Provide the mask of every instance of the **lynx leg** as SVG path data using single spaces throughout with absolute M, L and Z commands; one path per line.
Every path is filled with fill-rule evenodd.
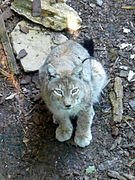
M 56 130 L 56 139 L 61 142 L 63 142 L 70 139 L 72 135 L 73 129 L 73 127 L 69 118 L 65 118 L 61 120 L 59 120 L 57 121 L 59 125 L 57 129 Z
M 91 126 L 93 118 L 95 113 L 94 112 L 93 107 L 91 107 L 90 110 L 86 111 L 88 112 L 84 111 L 81 111 L 79 114 L 79 116 L 77 124 L 77 129 L 75 134 L 75 138 L 74 140 L 77 145 L 81 147 L 84 147 L 89 145 L 92 138 L 91 130 Z

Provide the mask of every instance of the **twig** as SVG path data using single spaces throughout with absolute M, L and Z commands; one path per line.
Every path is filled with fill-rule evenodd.
M 25 116 L 25 117 L 29 115 L 35 108 L 35 105 L 30 111 L 23 115 Z
M 129 180 L 135 180 L 135 176 L 134 176 L 130 174 L 123 173 L 121 174 Z
M 131 129 L 135 132 L 135 130 L 134 129 L 128 121 L 124 119 L 124 120 Z
M 18 74 L 19 73 L 18 66 L 17 66 L 15 58 L 12 50 L 12 46 L 11 46 L 9 38 L 7 33 L 6 30 L 3 18 L 2 17 L 2 13 L 0 9 L 0 38 L 2 42 L 5 53 L 6 54 L 9 67 L 10 71 L 16 73 L 14 74 Z
M 119 180 L 128 180 L 126 178 L 120 175 L 121 174 L 116 171 L 109 170 L 108 172 L 108 176 L 113 178 L 117 178 Z
M 117 57 L 114 63 L 113 67 L 114 69 L 119 59 L 119 57 Z
M 120 8 L 130 10 L 134 10 L 135 8 L 135 6 L 123 6 Z
M 1 68 L 0 69 L 0 73 L 5 76 L 8 77 L 10 77 L 9 73 L 5 71 Z
M 129 162 L 127 166 L 130 167 L 135 163 L 135 159 L 133 159 L 130 163 Z

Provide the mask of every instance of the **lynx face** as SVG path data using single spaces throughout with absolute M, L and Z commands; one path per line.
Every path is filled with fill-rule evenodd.
M 48 86 L 48 92 L 50 92 L 50 101 L 56 105 L 57 105 L 58 109 L 69 110 L 70 110 L 75 107 L 76 107 L 81 103 L 83 98 L 84 98 L 85 94 L 85 92 L 83 84 L 79 79 L 77 81 L 76 78 L 75 78 L 65 77 L 65 76 L 62 78 L 58 78 L 51 80 Z

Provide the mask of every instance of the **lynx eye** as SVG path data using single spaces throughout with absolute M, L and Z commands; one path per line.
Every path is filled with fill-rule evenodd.
M 62 96 L 63 94 L 63 92 L 59 89 L 54 89 L 54 93 L 59 96 Z
M 80 88 L 76 88 L 72 90 L 72 94 L 74 94 L 78 93 L 79 89 Z

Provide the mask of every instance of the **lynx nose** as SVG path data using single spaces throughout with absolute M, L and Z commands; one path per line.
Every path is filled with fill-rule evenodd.
M 66 108 L 70 108 L 72 103 L 71 104 L 71 99 L 69 97 L 65 97 L 64 102 L 64 104 Z
M 69 104 L 64 106 L 66 106 L 66 108 L 70 108 L 72 106 Z

